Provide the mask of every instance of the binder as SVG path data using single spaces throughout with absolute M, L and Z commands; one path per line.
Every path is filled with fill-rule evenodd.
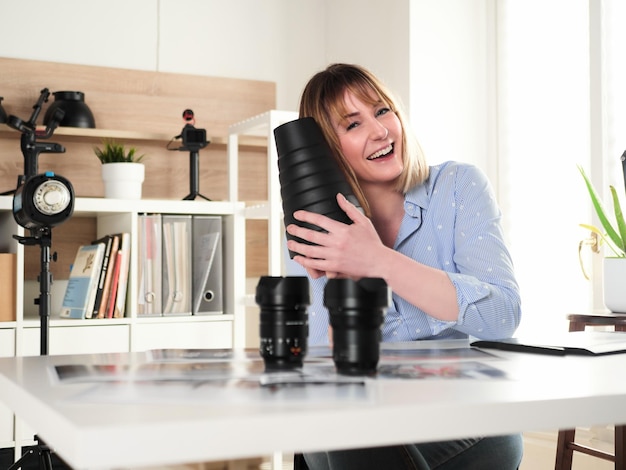
M 139 214 L 138 221 L 138 299 L 137 314 L 141 316 L 156 316 L 162 314 L 162 271 L 161 267 L 162 245 L 162 222 L 160 214 Z
M 192 247 L 192 215 L 167 215 L 163 214 L 162 219 L 162 289 L 163 315 L 191 315 Z
M 218 216 L 201 216 L 197 215 L 192 218 L 193 228 L 193 247 L 192 258 L 193 272 L 192 295 L 193 302 L 192 311 L 193 315 L 223 314 L 223 283 L 222 260 L 222 218 Z
M 609 354 L 626 353 L 626 332 L 602 331 L 574 331 L 576 332 L 552 333 L 546 333 L 496 340 L 476 340 L 469 344 L 473 347 L 490 349 L 498 349 L 510 351 L 556 355 L 575 355 L 596 356 Z

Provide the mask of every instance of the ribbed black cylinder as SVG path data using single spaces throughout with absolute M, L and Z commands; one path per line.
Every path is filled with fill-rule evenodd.
M 305 210 L 325 215 L 335 220 L 348 224 L 353 223 L 338 205 L 336 198 L 337 193 L 343 194 L 350 202 L 360 208 L 360 205 L 345 177 L 334 158 L 332 152 L 317 123 L 312 117 L 306 117 L 289 122 L 277 127 L 274 131 L 278 156 L 279 177 L 285 225 L 296 224 L 320 231 L 319 227 L 299 222 L 293 218 L 293 213 L 298 210 Z M 307 242 L 287 234 L 287 239 L 296 239 L 301 242 Z M 295 254 L 290 252 L 291 258 Z

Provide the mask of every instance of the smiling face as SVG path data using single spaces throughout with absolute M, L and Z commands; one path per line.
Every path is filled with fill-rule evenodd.
M 372 185 L 388 184 L 393 187 L 403 171 L 402 146 L 402 125 L 397 115 L 388 105 L 372 95 L 370 99 L 364 101 L 349 90 L 344 92 L 344 104 L 345 114 L 333 120 L 333 126 L 338 138 L 343 155 L 363 188 Z

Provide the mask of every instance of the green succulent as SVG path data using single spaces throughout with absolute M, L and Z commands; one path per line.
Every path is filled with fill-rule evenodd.
M 100 160 L 102 164 L 109 163 L 117 163 L 121 162 L 126 163 L 137 163 L 141 161 L 144 155 L 136 156 L 137 148 L 132 147 L 127 151 L 124 145 L 111 140 L 105 139 L 103 142 L 104 148 L 94 147 L 94 152 Z
M 585 181 L 586 186 L 592 201 L 593 206 L 604 230 L 603 231 L 594 226 L 586 224 L 579 224 L 583 227 L 596 233 L 611 249 L 617 257 L 626 257 L 626 224 L 619 200 L 617 192 L 614 186 L 610 186 L 614 209 L 614 213 L 617 226 L 617 230 L 613 225 L 607 216 L 607 212 L 593 185 L 582 167 L 578 164 L 578 168 Z

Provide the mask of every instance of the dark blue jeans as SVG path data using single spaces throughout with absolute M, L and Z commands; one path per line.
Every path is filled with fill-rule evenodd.
M 310 470 L 516 470 L 522 461 L 523 447 L 521 434 L 512 435 L 458 440 L 396 446 L 303 454 Z

